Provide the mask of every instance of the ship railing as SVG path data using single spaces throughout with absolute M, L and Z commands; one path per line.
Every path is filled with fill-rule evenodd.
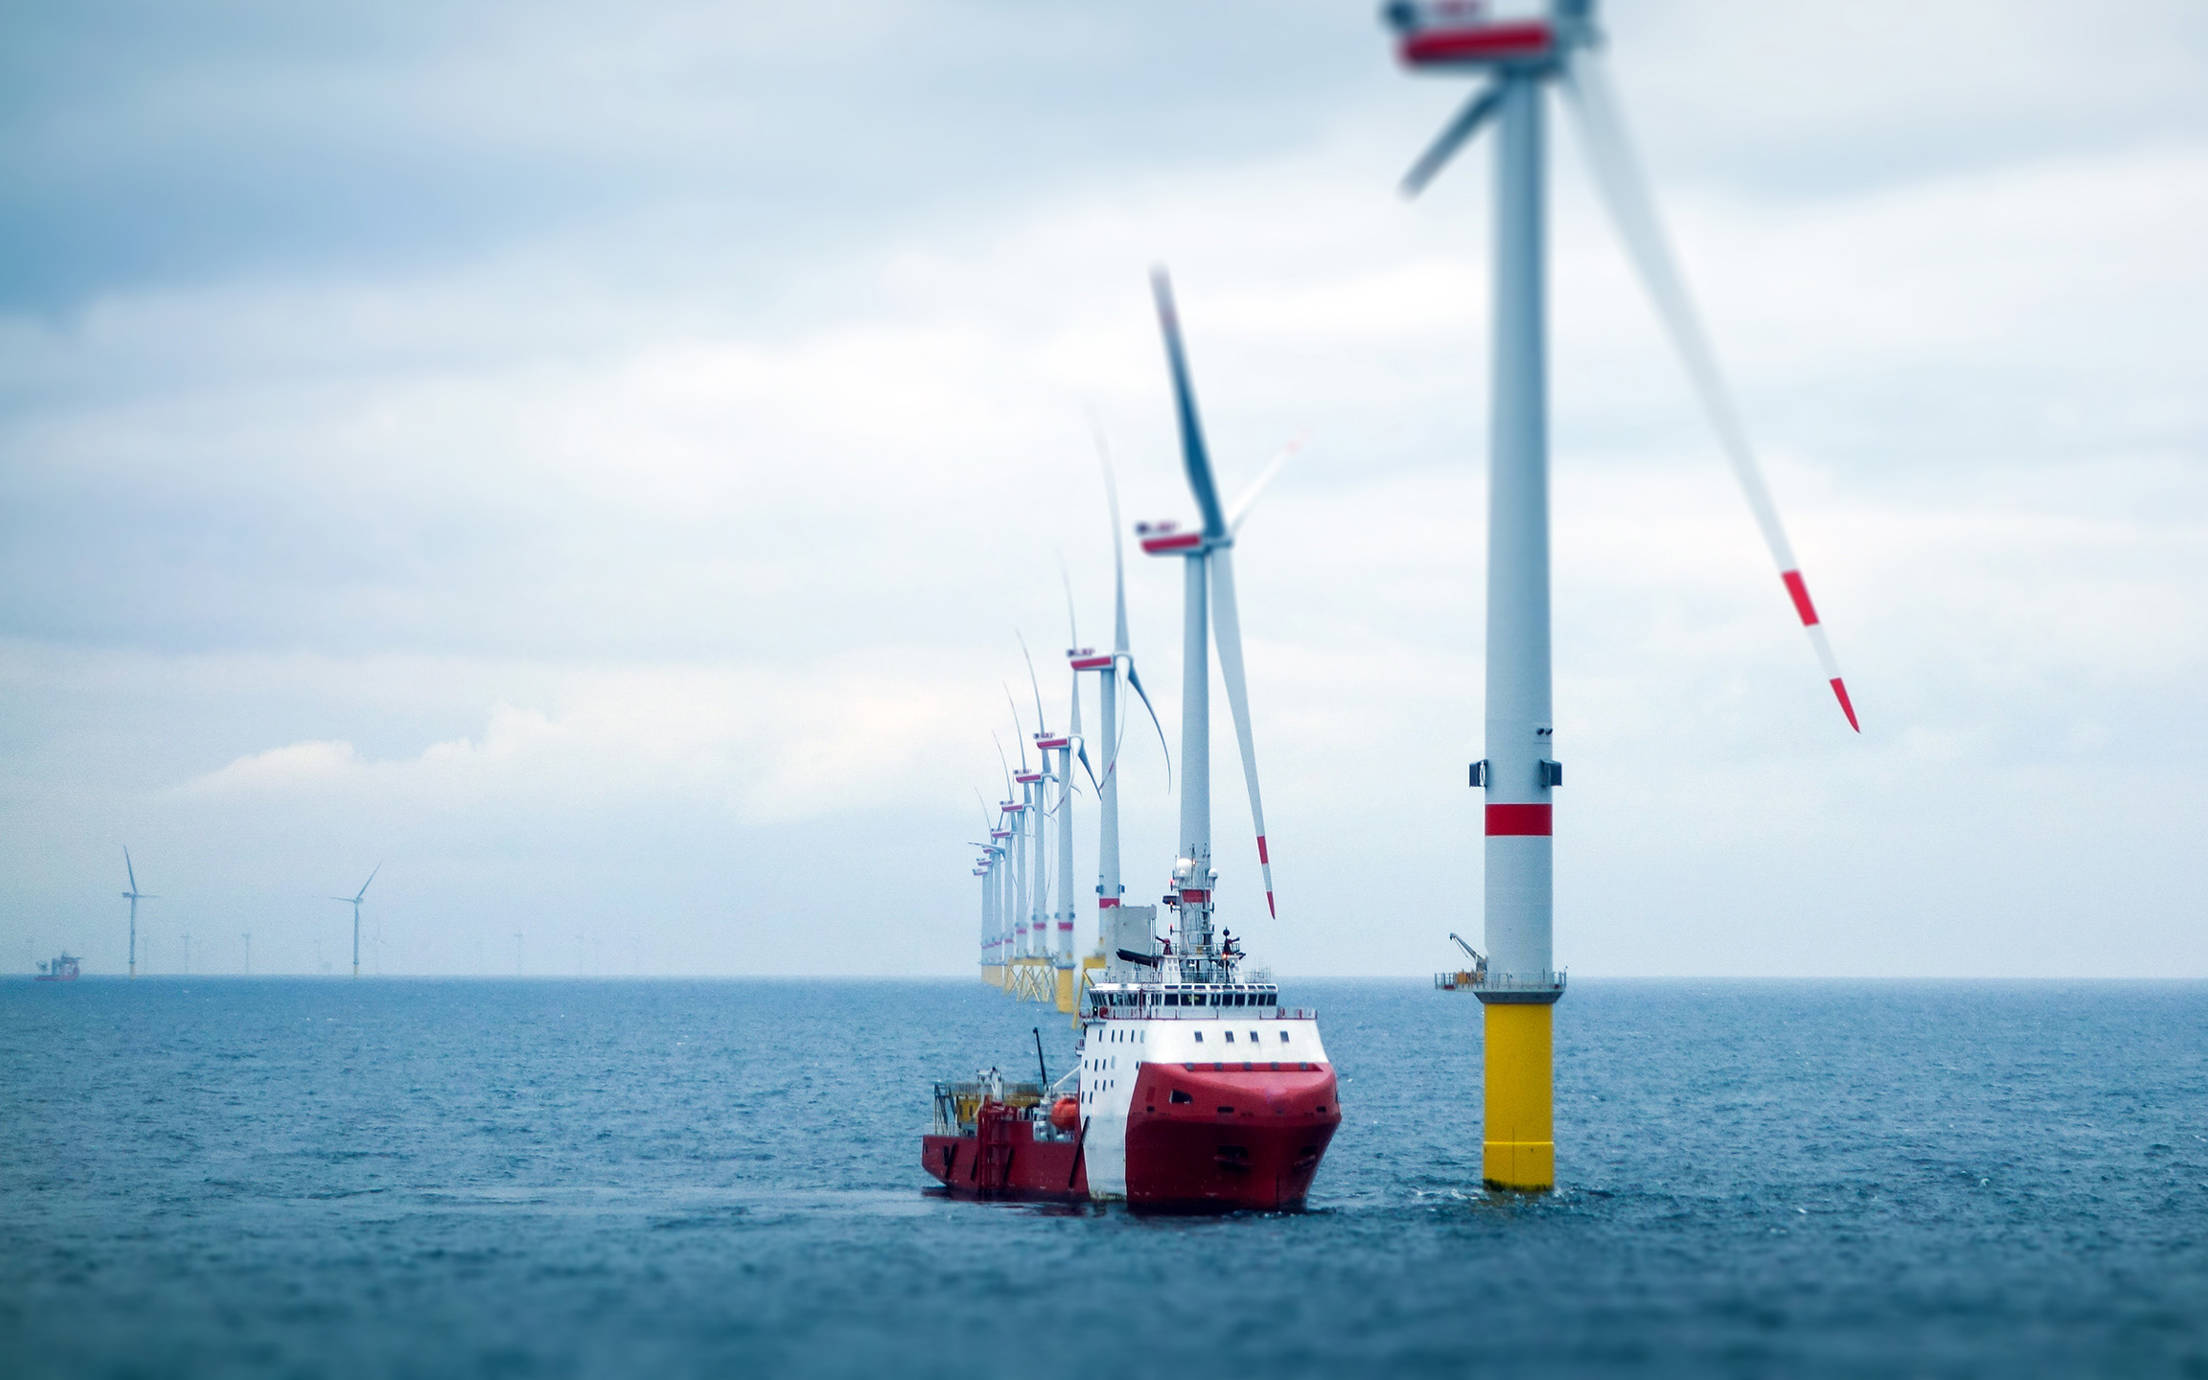
M 1089 1013 L 1093 1018 L 1128 1020 L 1316 1020 L 1316 1008 L 1289 1007 L 1169 1006 L 1144 1005 L 1133 1007 L 1099 1007 Z

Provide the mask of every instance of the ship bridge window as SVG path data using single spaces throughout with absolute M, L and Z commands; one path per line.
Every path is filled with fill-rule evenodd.
M 1234 1042 L 1234 1033 L 1230 1030 L 1224 1033 L 1226 1042 L 1230 1043 Z
M 1289 1040 L 1289 1032 L 1284 1029 L 1280 1033 L 1280 1041 L 1286 1044 Z
M 1199 1043 L 1203 1042 L 1203 1032 L 1200 1030 L 1194 1032 L 1195 1041 Z
M 1255 1043 L 1259 1041 L 1259 1035 L 1257 1031 L 1253 1030 L 1249 1032 L 1250 1042 Z

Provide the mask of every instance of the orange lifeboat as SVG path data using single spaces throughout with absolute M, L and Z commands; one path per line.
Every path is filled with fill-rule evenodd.
M 1051 1124 L 1060 1131 L 1073 1131 L 1079 1124 L 1079 1106 L 1076 1098 L 1069 1096 L 1064 1096 L 1055 1100 L 1051 1108 L 1050 1119 Z

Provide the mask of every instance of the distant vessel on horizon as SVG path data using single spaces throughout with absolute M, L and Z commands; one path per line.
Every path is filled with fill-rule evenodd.
M 81 958 L 64 952 L 48 961 L 39 963 L 34 980 L 41 982 L 72 982 L 78 980 Z

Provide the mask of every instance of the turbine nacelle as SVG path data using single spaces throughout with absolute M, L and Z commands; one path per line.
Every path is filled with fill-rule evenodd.
M 1552 60 L 1559 47 L 1558 25 L 1546 14 L 1503 17 L 1494 15 L 1478 0 L 1395 0 L 1382 8 L 1382 17 L 1398 36 L 1398 59 L 1409 68 L 1458 70 L 1539 65 Z
M 1154 555 L 1185 555 L 1200 554 L 1210 548 L 1202 531 L 1182 531 L 1177 522 L 1168 520 L 1151 523 L 1137 523 L 1134 529 L 1144 553 Z

